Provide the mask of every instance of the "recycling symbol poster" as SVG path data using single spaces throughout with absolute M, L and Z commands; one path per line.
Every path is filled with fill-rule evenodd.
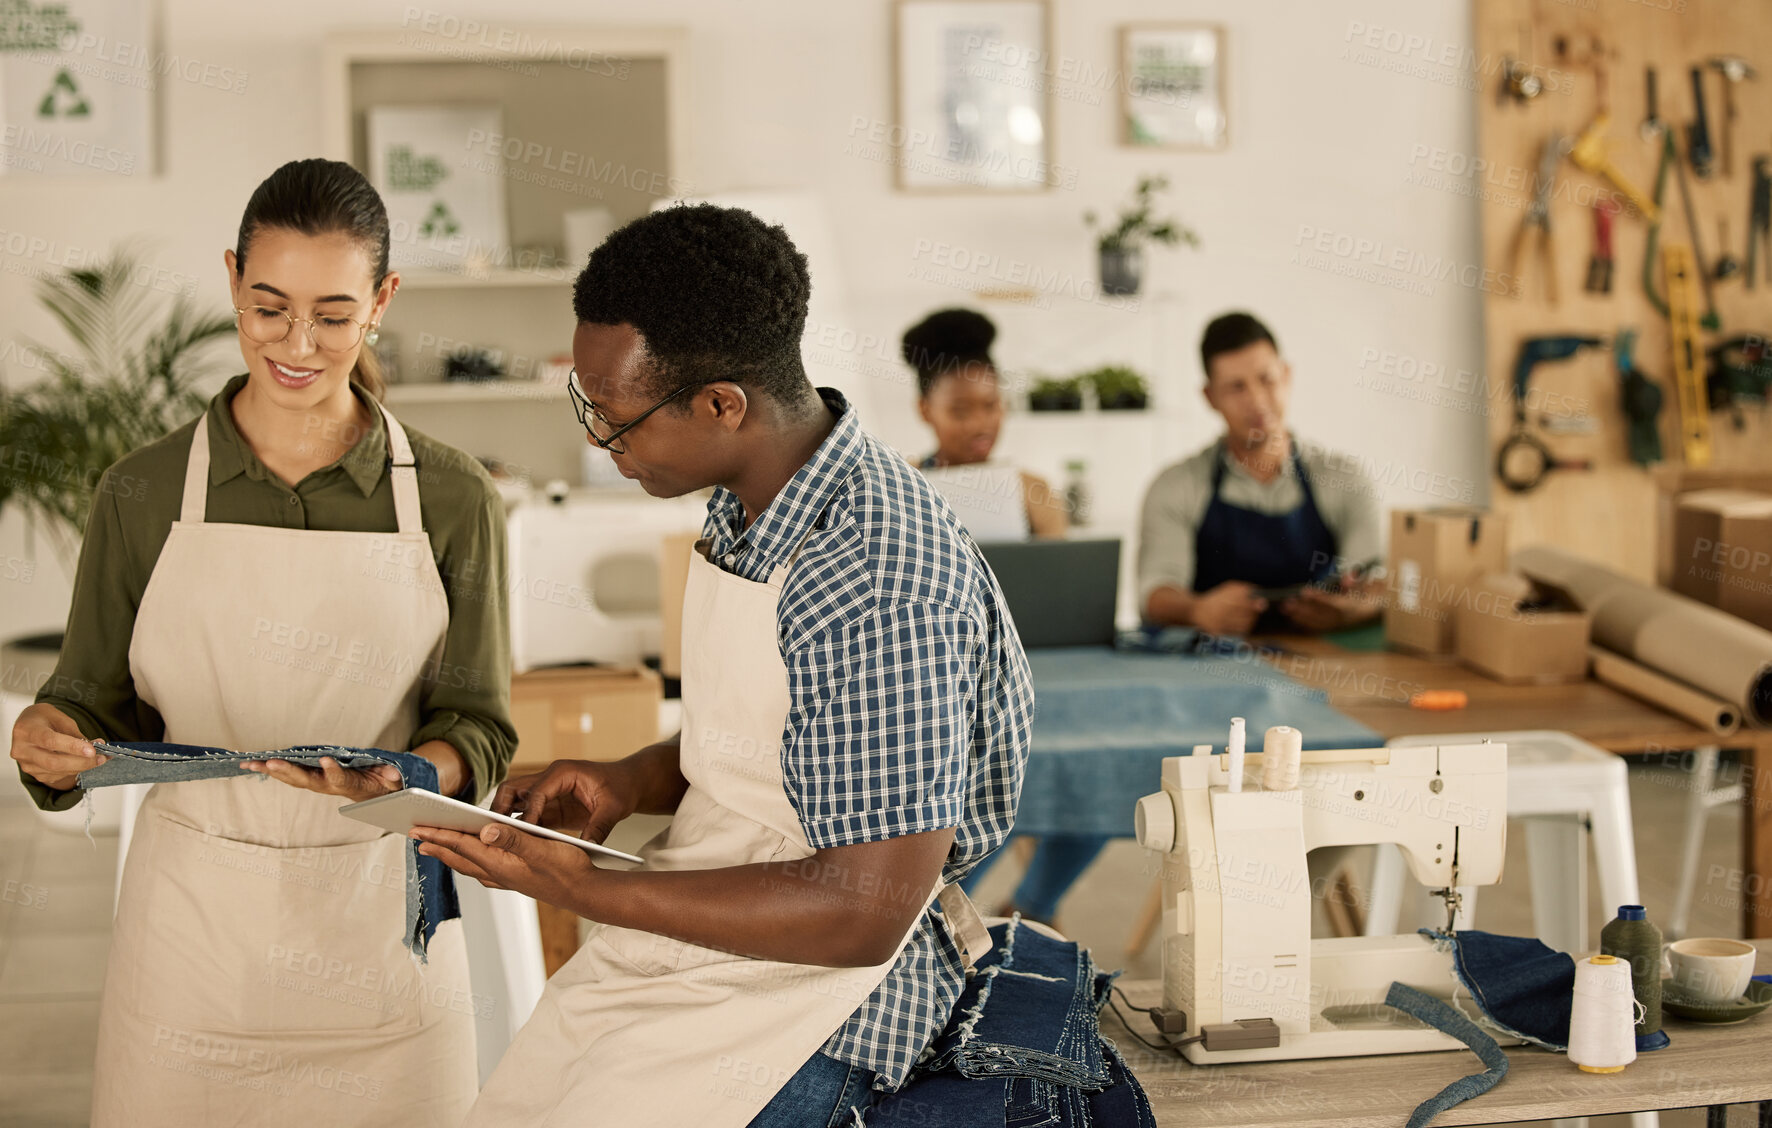
M 482 275 L 495 266 L 507 266 L 511 260 L 506 219 L 505 168 L 501 156 L 489 155 L 484 140 L 502 135 L 502 111 L 497 105 L 451 105 L 447 106 L 376 106 L 368 111 L 369 178 L 385 200 L 390 220 L 390 266 L 402 269 L 429 269 Z
M 0 0 L 0 176 L 59 175 L 148 176 L 152 171 L 152 102 L 157 75 L 148 0 Z

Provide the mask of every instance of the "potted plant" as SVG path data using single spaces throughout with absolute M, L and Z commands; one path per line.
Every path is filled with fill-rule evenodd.
M 1079 411 L 1082 407 L 1082 386 L 1079 377 L 1064 378 L 1043 378 L 1035 380 L 1029 391 L 1029 408 L 1033 411 Z
M 0 512 L 14 505 L 34 528 L 41 526 L 71 574 L 95 490 L 104 470 L 128 452 L 161 437 L 204 410 L 207 400 L 194 387 L 204 367 L 193 356 L 204 345 L 233 333 L 233 317 L 201 312 L 181 294 L 166 311 L 140 279 L 140 264 L 132 254 L 120 253 L 103 262 L 40 279 L 36 295 L 72 340 L 78 355 L 68 356 L 37 346 L 47 375 L 20 392 L 0 391 Z M 60 650 L 60 632 L 10 641 L 1 663 L 21 663 L 38 670 Z
M 1142 280 L 1144 243 L 1153 242 L 1167 246 L 1183 243 L 1198 248 L 1200 241 L 1196 233 L 1173 219 L 1157 219 L 1152 216 L 1156 193 L 1166 190 L 1170 184 L 1166 176 L 1157 174 L 1138 178 L 1130 205 L 1121 209 L 1114 225 L 1099 225 L 1098 246 L 1101 291 L 1106 294 L 1120 296 L 1137 294 Z M 1098 216 L 1091 210 L 1084 213 L 1085 222 L 1091 230 L 1098 230 Z
M 1103 410 L 1143 410 L 1149 406 L 1149 389 L 1147 381 L 1131 367 L 1120 365 L 1106 365 L 1082 374 L 1078 379 L 1090 383 L 1094 388 L 1099 407 Z

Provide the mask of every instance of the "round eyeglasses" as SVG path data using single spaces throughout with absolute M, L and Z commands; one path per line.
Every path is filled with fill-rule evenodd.
M 353 348 L 362 340 L 368 325 L 349 317 L 325 316 L 310 318 L 295 318 L 285 310 L 255 305 L 235 309 L 237 326 L 251 340 L 260 344 L 276 344 L 286 339 L 298 323 L 307 326 L 310 339 L 317 349 L 339 353 Z

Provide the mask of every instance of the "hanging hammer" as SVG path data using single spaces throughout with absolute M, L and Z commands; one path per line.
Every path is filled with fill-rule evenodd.
M 1714 57 L 1708 60 L 1710 66 L 1717 70 L 1724 77 L 1724 118 L 1721 130 L 1721 146 L 1722 172 L 1725 177 L 1733 177 L 1733 152 L 1732 139 L 1734 123 L 1738 115 L 1735 94 L 1735 86 L 1743 81 L 1757 77 L 1757 72 L 1745 59 L 1734 55 Z

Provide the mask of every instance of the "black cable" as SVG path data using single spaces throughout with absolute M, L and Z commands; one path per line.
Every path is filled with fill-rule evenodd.
M 1110 994 L 1107 1001 L 1109 1006 L 1125 1027 L 1128 1033 L 1146 1047 L 1158 1052 L 1169 1050 L 1179 1053 L 1182 1046 L 1203 1040 L 1203 1035 L 1196 1035 L 1178 1040 L 1170 1039 L 1165 1045 L 1150 1042 L 1139 1034 L 1114 1002 L 1113 995 L 1117 994 L 1126 1001 L 1128 1007 L 1146 1014 L 1155 1023 L 1154 1008 L 1139 1007 L 1116 985 L 1110 985 Z M 1171 1037 L 1158 1029 L 1157 1033 L 1166 1040 Z

